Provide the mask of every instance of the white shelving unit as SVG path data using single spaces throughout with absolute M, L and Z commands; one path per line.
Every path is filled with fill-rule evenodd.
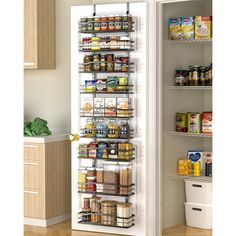
M 159 37 L 160 43 L 157 58 L 159 58 L 160 78 L 160 92 L 162 96 L 160 100 L 160 107 L 162 107 L 162 125 L 160 129 L 162 130 L 162 137 L 161 141 L 162 147 L 160 156 L 162 164 L 162 228 L 165 229 L 176 225 L 185 223 L 185 215 L 184 206 L 185 196 L 184 179 L 189 179 L 199 181 L 211 182 L 213 178 L 202 176 L 198 177 L 192 176 L 179 176 L 177 172 L 178 159 L 187 155 L 187 150 L 199 150 L 212 151 L 212 134 L 201 134 L 175 132 L 175 118 L 176 112 L 195 112 L 212 111 L 212 86 L 174 86 L 174 73 L 177 68 L 188 68 L 189 65 L 209 65 L 212 61 L 212 40 L 169 40 L 168 35 L 168 18 L 173 17 L 204 15 L 212 15 L 212 4 L 211 0 L 172 0 L 170 1 L 159 1 L 157 11 L 159 13 L 161 20 L 159 25 L 163 33 Z

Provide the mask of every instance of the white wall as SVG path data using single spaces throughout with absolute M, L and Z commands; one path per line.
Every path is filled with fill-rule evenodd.
M 70 128 L 70 84 L 71 86 L 70 79 L 70 6 L 73 5 L 92 4 L 92 0 L 56 0 L 56 70 L 25 70 L 24 87 L 24 120 L 30 120 L 38 116 L 48 120 L 50 128 Z

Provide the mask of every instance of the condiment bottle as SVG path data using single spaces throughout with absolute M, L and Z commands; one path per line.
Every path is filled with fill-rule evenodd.
M 88 137 L 95 137 L 96 135 L 96 128 L 94 123 L 92 119 L 87 119 L 86 126 L 85 124 L 85 129 L 84 133 L 85 131 L 85 136 Z
M 105 138 L 107 137 L 108 132 L 108 128 L 106 124 L 104 119 L 100 119 L 100 121 L 99 119 L 96 125 L 96 137 Z
M 122 138 L 126 138 L 124 139 L 129 138 L 130 134 L 130 127 L 127 121 L 121 121 L 120 132 L 120 133 L 119 137 Z
M 116 122 L 117 121 L 112 119 L 108 125 L 108 137 L 111 138 L 119 138 L 120 130 L 119 124 Z
M 200 176 L 200 171 L 201 167 L 200 162 L 194 162 L 194 176 Z

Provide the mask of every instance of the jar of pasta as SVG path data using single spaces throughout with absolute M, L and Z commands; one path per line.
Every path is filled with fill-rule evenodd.
M 116 226 L 117 210 L 116 206 L 117 202 L 116 201 L 112 201 L 108 200 L 106 201 L 102 201 L 101 204 L 101 210 L 102 214 L 101 221 L 102 224 L 107 225 Z
M 88 119 L 86 124 L 85 127 L 84 131 L 85 135 L 85 137 L 95 137 L 96 135 L 96 128 L 94 123 L 92 119 Z
M 120 187 L 120 195 L 130 195 L 132 192 L 132 171 L 131 164 L 129 163 L 120 163 L 120 171 L 119 175 Z
M 108 125 L 108 138 L 119 138 L 120 130 L 119 124 L 116 122 L 117 121 L 112 119 Z
M 126 203 L 121 202 L 117 203 L 117 226 L 124 227 L 130 227 L 132 224 L 132 203 Z

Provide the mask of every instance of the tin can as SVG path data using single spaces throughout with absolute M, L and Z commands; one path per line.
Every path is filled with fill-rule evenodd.
M 86 31 L 87 30 L 87 26 L 88 18 L 86 17 L 81 17 L 80 23 L 81 21 L 81 26 L 80 30 L 82 31 Z
M 101 30 L 105 31 L 108 30 L 108 24 L 107 17 L 103 16 L 101 16 Z
M 115 30 L 121 30 L 122 28 L 122 21 L 121 23 L 122 17 L 120 15 L 116 15 L 115 18 Z
M 205 176 L 213 177 L 212 176 L 212 162 L 208 161 L 205 163 Z
M 94 19 L 94 31 L 100 31 L 101 29 L 101 27 L 100 16 L 95 16 Z
M 108 28 L 110 30 L 115 30 L 115 16 L 111 15 L 112 16 L 108 16 L 109 23 Z
M 188 131 L 187 118 L 187 113 L 176 113 L 176 132 L 186 132 Z
M 194 165 L 194 176 L 200 176 L 201 168 L 200 162 L 195 162 Z
M 93 31 L 94 29 L 94 22 L 93 24 L 94 18 L 93 17 L 89 17 L 87 21 L 87 29 L 85 30 L 89 31 Z

